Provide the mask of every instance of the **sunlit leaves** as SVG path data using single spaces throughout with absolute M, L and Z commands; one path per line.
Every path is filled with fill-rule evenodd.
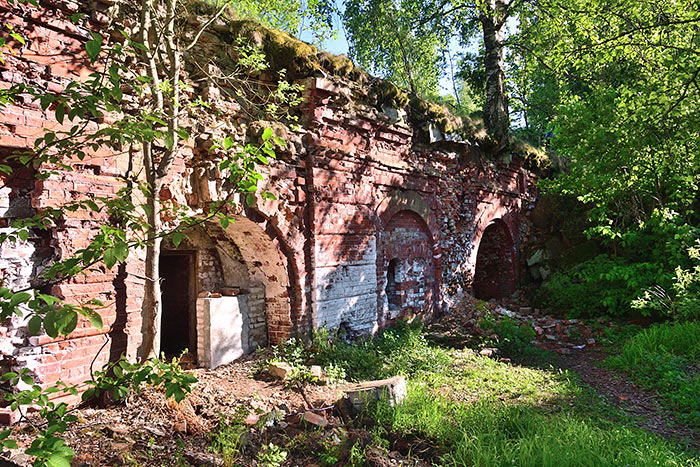
M 332 19 L 336 11 L 336 3 L 331 0 L 310 0 L 302 2 L 295 0 L 240 0 L 231 4 L 240 18 L 252 18 L 267 26 L 282 30 L 292 35 L 303 37 L 308 41 L 309 35 L 315 44 L 321 45 L 326 41 L 337 36 L 336 28 Z
M 87 54 L 91 61 L 94 62 L 97 58 L 102 48 L 103 37 L 99 34 L 95 32 L 91 32 L 92 36 L 92 39 L 86 42 L 85 46 Z
M 430 15 L 437 12 L 437 5 L 411 0 L 396 2 L 385 0 L 352 0 L 345 3 L 343 18 L 344 25 L 347 32 L 351 55 L 360 65 L 389 80 L 424 97 L 438 96 L 438 84 L 445 62 L 444 47 L 448 46 L 454 31 L 449 26 L 451 19 L 446 17 L 439 17 L 437 21 L 425 22 Z
M 273 132 L 272 128 L 268 127 L 266 128 L 265 128 L 261 136 L 261 138 L 263 141 L 263 142 L 267 141 L 273 136 Z
M 46 314 L 43 324 L 46 332 L 50 337 L 56 337 L 60 335 L 66 336 L 75 330 L 78 323 L 78 315 L 74 311 L 65 309 L 59 309 L 61 310 L 51 311 Z

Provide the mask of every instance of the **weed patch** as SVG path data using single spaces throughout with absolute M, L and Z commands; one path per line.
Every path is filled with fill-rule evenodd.
M 412 376 L 449 369 L 454 361 L 449 351 L 429 344 L 422 332 L 422 324 L 410 324 L 403 322 L 392 328 L 384 330 L 376 336 L 366 337 L 351 343 L 330 338 L 325 330 L 315 331 L 311 344 L 306 347 L 301 340 L 291 339 L 286 343 L 275 348 L 273 360 L 283 361 L 297 368 L 313 363 L 321 365 L 328 376 L 336 380 L 345 379 L 352 381 L 379 379 L 397 375 Z
M 277 348 L 276 357 L 299 365 L 318 364 L 342 374 L 349 380 L 358 381 L 405 375 L 409 382 L 407 400 L 394 408 L 377 402 L 361 418 L 363 427 L 372 432 L 371 453 L 400 451 L 403 446 L 412 457 L 420 452 L 421 459 L 439 465 L 517 465 L 521 466 L 600 465 L 633 465 L 700 466 L 700 460 L 691 457 L 680 448 L 646 431 L 630 426 L 630 419 L 591 390 L 581 386 L 573 373 L 551 367 L 525 367 L 481 356 L 470 349 L 447 349 L 430 343 L 423 334 L 421 325 L 403 323 L 376 336 L 361 339 L 353 343 L 330 339 L 324 332 L 317 333 L 309 345 Z M 486 323 L 509 352 L 527 352 L 532 330 L 518 326 L 505 318 Z M 322 464 L 328 465 L 341 458 L 348 459 L 347 454 L 341 455 L 338 446 L 325 444 L 319 459 Z
M 245 436 L 248 432 L 248 428 L 244 423 L 244 417 L 247 412 L 245 406 L 240 406 L 236 415 L 230 418 L 220 415 L 220 419 L 218 429 L 211 433 L 211 450 L 222 455 L 223 465 L 227 467 L 234 466 L 243 453 L 245 445 Z

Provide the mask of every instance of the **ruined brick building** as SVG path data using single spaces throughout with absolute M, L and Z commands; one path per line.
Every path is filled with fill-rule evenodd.
M 214 366 L 254 349 L 320 327 L 355 335 L 370 334 L 404 315 L 428 316 L 448 311 L 453 298 L 466 291 L 487 298 L 511 295 L 518 280 L 519 246 L 525 227 L 523 216 L 536 199 L 532 174 L 523 168 L 523 158 L 513 151 L 487 156 L 476 137 L 455 134 L 435 106 L 399 99 L 396 89 L 353 68 L 347 59 L 329 56 L 290 39 L 306 56 L 285 62 L 292 79 L 304 85 L 299 131 L 281 130 L 290 143 L 269 166 L 261 168 L 266 186 L 278 199 L 238 210 L 235 222 L 224 228 L 217 223 L 207 223 L 189 232 L 188 238 L 176 247 L 167 243 L 160 259 L 163 282 L 162 348 L 174 352 L 188 346 L 200 364 Z M 40 382 L 84 380 L 97 353 L 97 364 L 124 353 L 135 358 L 142 342 L 143 253 L 132 251 L 125 265 L 93 272 L 53 286 L 51 293 L 75 303 L 95 296 L 106 303 L 101 330 L 82 322 L 68 339 L 29 335 L 22 319 L 14 319 L 0 326 L 0 348 L 6 365 L 30 368 Z M 87 73 L 83 45 L 90 31 L 65 20 L 82 5 L 72 1 L 50 1 L 40 10 L 0 1 L 0 23 L 12 24 L 28 41 L 0 67 L 0 87 L 20 82 L 40 83 L 55 91 Z M 121 155 L 102 150 L 68 170 L 39 181 L 29 168 L 7 180 L 0 192 L 0 228 L 6 228 L 13 219 L 72 199 L 113 194 L 121 185 L 126 162 Z M 66 257 L 84 245 L 106 219 L 101 213 L 69 212 L 50 231 L 38 231 L 25 242 L 0 245 L 0 267 L 5 285 L 15 288 L 26 286 L 49 261 Z M 174 199 L 199 216 L 204 205 L 225 195 L 227 188 L 219 179 L 218 164 L 193 142 L 182 150 L 162 199 Z M 31 146 L 44 127 L 60 128 L 53 115 L 30 100 L 20 100 L 0 111 L 0 155 Z M 257 137 L 260 127 L 250 121 L 226 89 L 192 78 L 193 94 L 208 99 L 220 110 L 220 124 L 236 134 L 239 141 Z M 218 57 L 230 42 L 235 23 L 219 22 L 203 36 L 193 56 Z M 109 22 L 109 1 L 90 3 L 91 27 L 98 30 Z M 184 65 L 191 78 L 196 73 L 191 60 Z

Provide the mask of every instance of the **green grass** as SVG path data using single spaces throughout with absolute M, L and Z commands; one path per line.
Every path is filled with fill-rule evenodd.
M 333 365 L 343 368 L 347 379 L 351 381 L 359 381 L 385 378 L 397 375 L 413 376 L 434 373 L 443 373 L 452 367 L 454 358 L 451 351 L 434 345 L 430 345 L 423 334 L 421 324 L 411 325 L 401 321 L 397 326 L 383 331 L 377 336 L 360 339 L 352 343 L 330 339 L 322 331 L 314 337 L 313 347 L 309 358 L 324 366 Z
M 343 369 L 350 380 L 373 379 L 402 374 L 407 376 L 409 383 L 407 401 L 394 408 L 380 404 L 370 409 L 376 444 L 387 446 L 390 439 L 418 437 L 427 441 L 433 448 L 430 460 L 438 465 L 523 466 L 580 466 L 631 465 L 700 466 L 700 459 L 692 457 L 680 447 L 646 431 L 632 427 L 630 419 L 588 388 L 582 387 L 574 374 L 553 368 L 535 368 L 511 364 L 481 356 L 469 349 L 456 350 L 439 347 L 424 339 L 421 327 L 403 324 L 372 339 L 364 339 L 352 344 L 333 342 L 323 335 L 316 336 L 311 349 L 305 350 L 305 357 L 323 365 L 333 365 Z
M 623 344 L 619 355 L 608 359 L 606 365 L 624 372 L 646 388 L 655 390 L 660 394 L 665 405 L 670 409 L 676 412 L 679 417 L 694 427 L 700 427 L 700 323 L 694 322 L 666 323 L 657 325 L 640 332 Z
M 620 356 L 621 362 L 630 367 L 638 366 L 644 362 L 650 354 L 660 354 L 681 356 L 700 361 L 700 323 L 694 322 L 686 322 L 684 323 L 667 323 L 656 325 L 650 328 L 643 330 L 635 335 L 624 345 Z
M 442 446 L 445 453 L 439 461 L 441 465 L 467 466 L 599 466 L 616 465 L 645 466 L 649 465 L 686 466 L 700 465 L 700 461 L 690 457 L 659 438 L 641 430 L 624 426 L 604 419 L 596 419 L 569 411 L 549 413 L 530 406 L 487 402 L 472 404 L 456 403 L 417 384 L 411 384 L 406 402 L 394 408 L 379 404 L 374 410 L 374 416 L 381 425 L 395 432 L 419 434 Z

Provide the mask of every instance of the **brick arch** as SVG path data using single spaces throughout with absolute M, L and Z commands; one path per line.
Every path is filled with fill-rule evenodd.
M 419 193 L 411 191 L 395 191 L 382 201 L 377 209 L 377 320 L 379 326 L 385 326 L 395 319 L 409 313 L 416 313 L 425 318 L 431 317 L 436 310 L 439 302 L 440 258 L 434 219 L 428 204 Z
M 379 230 L 383 229 L 396 214 L 402 211 L 413 211 L 423 220 L 433 241 L 437 236 L 437 225 L 428 202 L 417 192 L 410 190 L 394 190 L 378 205 L 376 212 L 379 224 Z
M 509 296 L 515 291 L 516 277 L 516 251 L 514 238 L 508 223 L 501 218 L 491 220 L 483 230 L 474 249 L 476 253 L 472 290 L 475 297 L 480 299 L 503 298 Z
M 265 323 L 267 330 L 267 343 L 274 344 L 282 342 L 291 335 L 293 326 L 292 317 L 292 309 L 297 305 L 294 294 L 290 293 L 295 280 L 295 271 L 293 262 L 289 260 L 288 249 L 278 232 L 264 219 L 252 219 L 241 215 L 233 216 L 234 221 L 224 228 L 218 224 L 207 223 L 206 230 L 221 244 L 227 242 L 233 243 L 245 263 L 251 280 L 261 283 L 264 289 L 265 313 Z M 246 213 L 252 217 L 258 217 L 253 213 Z

